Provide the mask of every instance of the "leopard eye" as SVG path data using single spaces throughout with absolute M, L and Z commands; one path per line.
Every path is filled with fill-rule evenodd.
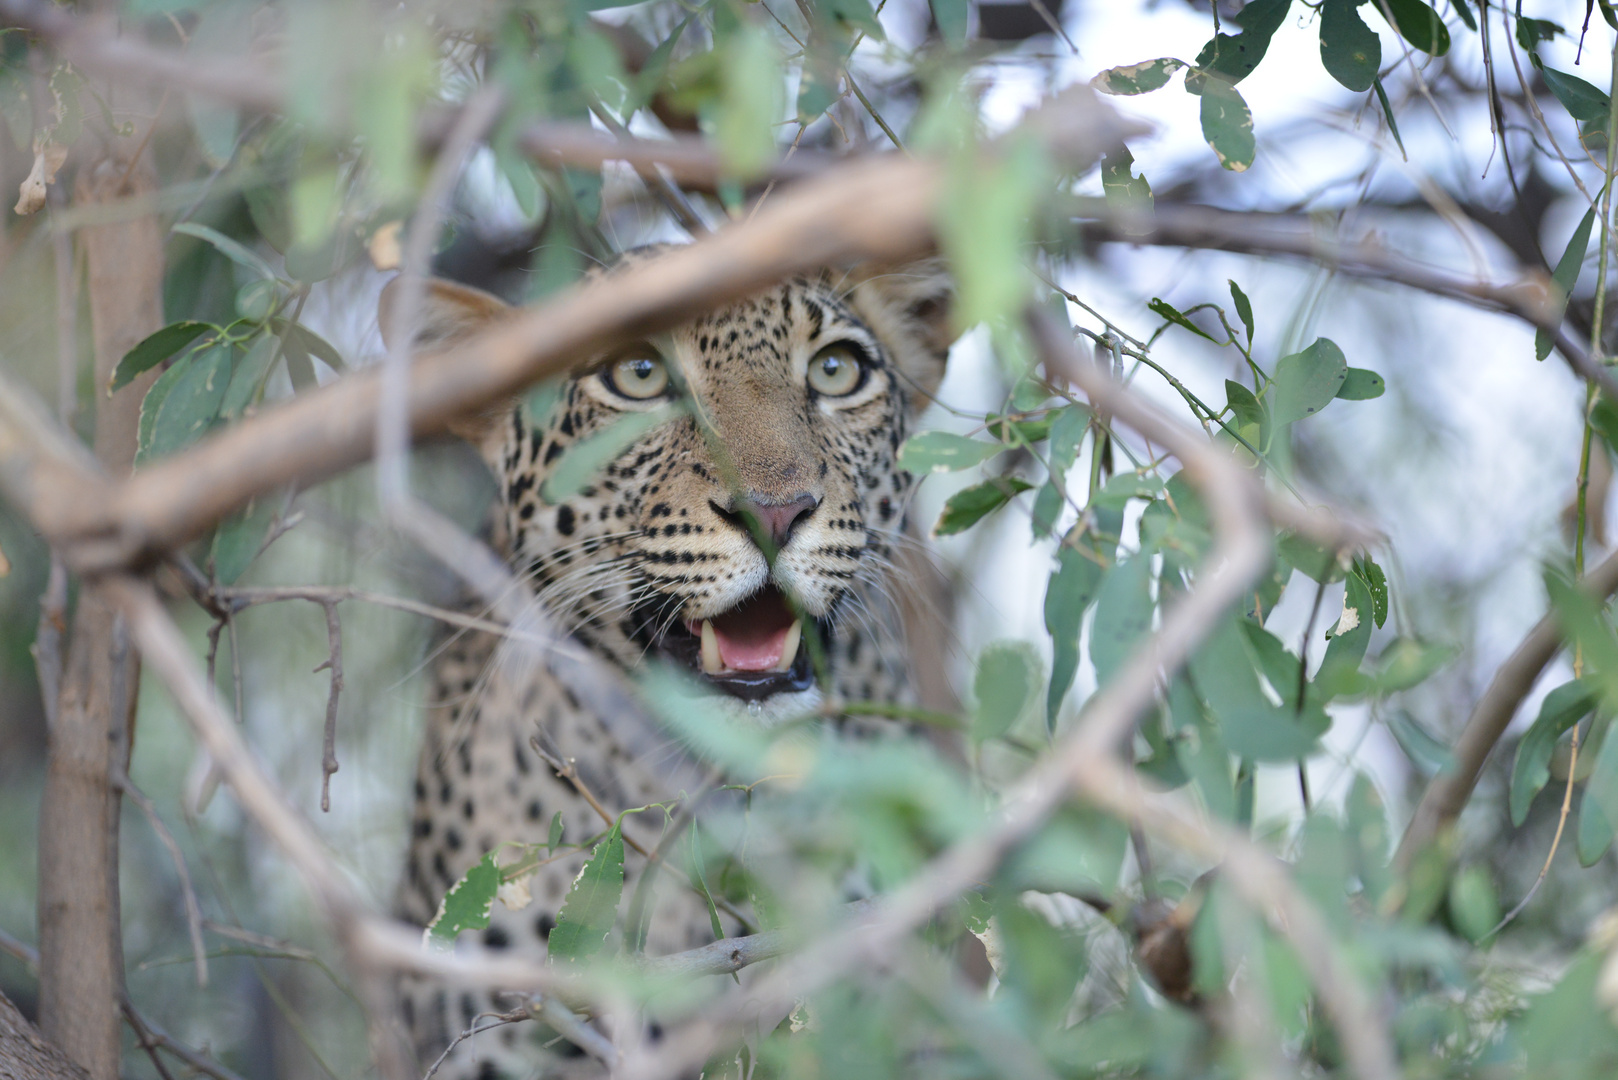
M 602 377 L 608 388 L 618 395 L 633 400 L 646 400 L 662 396 L 669 387 L 670 377 L 664 360 L 648 348 L 641 348 L 619 357 L 602 371 Z
M 839 342 L 825 347 L 817 352 L 807 366 L 807 383 L 816 394 L 829 397 L 849 396 L 865 383 L 866 365 L 859 349 L 851 343 Z

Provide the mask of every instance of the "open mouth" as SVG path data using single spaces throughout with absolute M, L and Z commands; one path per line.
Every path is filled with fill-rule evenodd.
M 701 620 L 681 620 L 671 625 L 655 643 L 666 655 L 721 691 L 746 701 L 759 701 L 777 693 L 808 690 L 815 682 L 803 625 L 793 613 L 784 596 L 772 583 L 723 613 Z M 824 627 L 816 620 L 809 620 L 824 641 Z

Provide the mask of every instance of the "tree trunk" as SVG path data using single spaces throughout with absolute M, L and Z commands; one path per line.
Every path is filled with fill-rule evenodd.
M 120 1056 L 119 997 L 123 985 L 118 888 L 118 794 L 110 778 L 127 767 L 139 674 L 121 618 L 93 580 L 80 592 L 49 749 L 40 831 L 39 917 L 41 1031 L 94 1080 L 118 1080 Z M 163 265 L 162 233 L 154 216 L 121 216 L 113 223 L 84 229 L 81 236 L 88 258 L 88 292 L 95 349 L 96 455 L 111 476 L 127 475 L 133 464 L 140 400 L 158 373 L 154 371 L 108 398 L 104 391 L 116 363 L 133 345 L 162 325 L 161 288 Z M 81 206 L 108 203 L 152 188 L 151 172 L 111 152 L 81 171 L 74 202 Z
M 0 993 L 0 1080 L 88 1080 L 88 1074 L 42 1036 L 22 1015 L 4 995 Z

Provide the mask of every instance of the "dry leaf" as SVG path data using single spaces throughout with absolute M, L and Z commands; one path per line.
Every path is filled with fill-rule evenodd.
M 40 144 L 36 140 L 34 166 L 19 187 L 19 198 L 13 211 L 22 216 L 31 215 L 43 207 L 46 201 L 48 185 L 54 182 L 57 172 L 67 157 L 67 148 L 51 142 Z
M 376 269 L 384 271 L 398 269 L 402 262 L 402 252 L 399 240 L 403 222 L 397 220 L 385 224 L 373 234 L 367 246 L 368 254 Z

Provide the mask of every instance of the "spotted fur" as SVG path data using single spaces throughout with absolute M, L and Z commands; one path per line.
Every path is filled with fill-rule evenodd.
M 690 412 L 654 427 L 570 498 L 548 499 L 545 480 L 568 450 L 631 413 L 659 404 L 626 400 L 593 369 L 567 381 L 548 416 L 530 417 L 522 406 L 498 410 L 459 429 L 481 450 L 500 486 L 495 533 L 503 554 L 547 617 L 583 646 L 625 670 L 641 663 L 662 620 L 709 618 L 732 607 L 771 580 L 829 628 L 830 688 L 838 699 L 904 701 L 909 691 L 889 580 L 913 479 L 896 465 L 897 451 L 944 371 L 947 284 L 935 265 L 795 279 L 685 324 L 655 342 L 683 385 Z M 446 890 L 484 854 L 507 840 L 544 844 L 553 814 L 561 813 L 565 843 L 577 844 L 603 831 L 604 820 L 554 764 L 572 765 L 580 781 L 610 813 L 672 799 L 670 763 L 680 752 L 665 738 L 628 738 L 532 660 L 523 661 L 489 634 L 465 634 L 448 641 L 433 666 L 431 708 L 416 781 L 413 833 L 398 905 L 404 917 L 425 925 Z M 503 1026 L 457 1045 L 436 1075 L 461 1080 L 590 1074 L 594 1066 L 538 1024 Z M 496 903 L 490 927 L 470 949 L 542 953 L 560 904 L 588 851 L 563 848 L 532 880 L 533 903 L 516 912 Z M 506 1010 L 511 1001 L 425 983 L 406 987 L 405 1017 L 424 1067 L 484 1013 Z M 655 955 L 695 947 L 713 938 L 706 902 L 666 874 L 646 907 L 644 948 Z M 419 321 L 424 339 L 440 346 L 502 312 L 498 300 L 435 282 Z M 851 341 L 867 359 L 864 384 L 847 398 L 819 397 L 806 386 L 806 366 L 819 348 Z M 730 509 L 738 496 L 766 506 L 814 499 L 772 564 Z M 715 702 L 763 722 L 816 709 L 823 691 L 813 688 L 772 697 L 750 711 L 730 697 Z M 625 833 L 650 850 L 664 821 L 650 813 L 625 817 Z M 625 896 L 633 896 L 647 860 L 627 850 Z

